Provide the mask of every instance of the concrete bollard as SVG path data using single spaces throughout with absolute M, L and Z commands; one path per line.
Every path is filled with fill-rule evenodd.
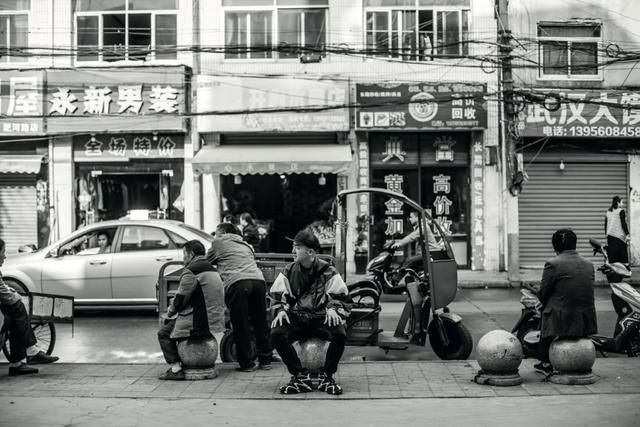
M 320 369 L 324 367 L 326 352 L 330 342 L 317 338 L 310 338 L 297 341 L 293 344 L 303 367 L 312 373 L 317 373 Z
M 218 341 L 213 337 L 198 337 L 179 341 L 177 346 L 179 355 L 182 362 L 185 375 L 185 379 L 190 380 L 211 379 L 217 377 L 217 373 L 215 369 L 215 365 L 218 354 Z
M 557 339 L 551 344 L 549 352 L 549 358 L 554 371 L 547 379 L 553 383 L 567 385 L 586 385 L 596 383 L 597 377 L 593 374 L 592 369 L 596 359 L 596 353 L 595 348 L 591 340 L 587 338 L 581 338 L 579 339 Z
M 512 386 L 522 384 L 522 379 L 519 374 L 519 367 L 523 358 L 523 352 L 521 344 L 515 336 L 504 330 L 495 330 L 487 333 L 480 339 L 476 347 L 477 357 L 477 361 L 481 369 L 474 378 L 474 382 L 484 385 L 503 386 Z

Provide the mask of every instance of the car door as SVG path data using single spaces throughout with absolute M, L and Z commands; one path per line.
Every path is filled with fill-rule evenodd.
M 156 303 L 156 284 L 159 271 L 162 265 L 169 261 L 182 261 L 182 252 L 174 243 L 163 229 L 158 227 L 142 225 L 125 225 L 122 229 L 113 259 L 112 278 L 112 286 L 113 298 L 124 303 L 145 304 L 151 304 Z
M 74 296 L 77 303 L 92 303 L 97 304 L 110 302 L 112 297 L 111 280 L 111 275 L 113 252 L 100 253 L 97 244 L 97 234 L 104 231 L 112 238 L 115 234 L 117 227 L 93 228 L 71 238 L 61 244 L 55 252 L 47 255 L 43 262 L 42 273 L 43 292 L 48 293 Z

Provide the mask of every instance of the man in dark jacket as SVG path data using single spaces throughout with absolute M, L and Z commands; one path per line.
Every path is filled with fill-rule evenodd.
M 172 318 L 177 315 L 174 319 L 168 320 L 158 332 L 158 338 L 165 360 L 170 366 L 168 370 L 158 377 L 163 380 L 181 380 L 185 378 L 177 348 L 177 342 L 192 337 L 209 337 L 224 331 L 224 292 L 221 278 L 212 266 L 205 258 L 205 249 L 201 242 L 194 240 L 185 243 L 183 249 L 183 260 L 185 267 L 180 279 L 178 290 L 167 310 L 167 317 Z
M 597 321 L 595 308 L 594 293 L 595 284 L 593 264 L 577 253 L 576 248 L 577 236 L 571 229 L 560 229 L 552 235 L 552 244 L 557 256 L 547 261 L 545 265 L 538 295 L 542 306 L 542 320 L 539 358 L 541 362 L 533 367 L 538 371 L 547 374 L 554 370 L 549 362 L 549 348 L 555 338 L 580 338 L 597 333 Z
M 32 374 L 38 373 L 38 369 L 30 366 L 27 364 L 42 364 L 51 363 L 57 361 L 58 357 L 48 355 L 37 347 L 37 340 L 31 327 L 31 322 L 28 314 L 20 296 L 14 289 L 6 285 L 0 273 L 0 309 L 4 317 L 2 328 L 9 333 L 10 358 L 9 359 L 9 376 L 14 376 Z M 4 240 L 0 239 L 0 268 L 3 264 L 5 259 L 6 245 Z
M 333 378 L 344 350 L 346 340 L 345 321 L 349 314 L 349 307 L 346 301 L 348 294 L 347 287 L 336 269 L 317 257 L 316 253 L 320 248 L 318 240 L 311 231 L 303 230 L 296 234 L 293 243 L 294 263 L 288 265 L 273 283 L 270 292 L 274 295 L 276 316 L 272 323 L 271 338 L 272 342 L 292 376 L 289 383 L 279 389 L 282 394 L 293 394 L 311 391 L 311 378 L 303 369 L 299 358 L 291 343 L 305 337 L 318 337 L 330 341 L 325 360 L 325 364 L 321 372 L 318 390 L 336 395 L 342 393 L 342 389 Z
M 266 286 L 262 272 L 257 265 L 253 248 L 243 240 L 238 229 L 233 224 L 221 223 L 216 228 L 216 236 L 207 254 L 207 259 L 211 264 L 216 265 L 224 282 L 225 296 L 225 302 L 229 310 L 236 347 L 237 360 L 240 366 L 236 369 L 243 372 L 249 372 L 259 369 L 267 370 L 271 368 L 272 349 L 268 337 L 268 326 L 266 318 Z M 259 362 L 257 367 L 254 361 L 251 348 L 251 327 L 253 327 Z

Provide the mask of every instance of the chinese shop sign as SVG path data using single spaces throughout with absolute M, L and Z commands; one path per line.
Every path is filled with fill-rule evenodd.
M 363 188 L 369 186 L 369 170 L 368 166 L 369 158 L 369 144 L 365 141 L 360 141 L 358 144 L 358 152 L 359 168 L 358 187 Z M 364 193 L 358 195 L 358 215 L 360 216 L 369 214 L 369 198 L 368 194 Z
M 433 188 L 434 200 L 433 204 L 434 208 L 433 212 L 435 220 L 446 234 L 451 234 L 451 228 L 452 222 L 450 218 L 452 202 L 449 198 L 451 191 L 451 176 L 440 174 L 433 177 Z
M 404 234 L 404 223 L 402 207 L 404 203 L 396 199 L 390 198 L 385 203 L 386 208 L 385 213 L 386 216 L 385 221 L 386 226 L 385 235 L 392 236 L 396 234 Z M 403 175 L 393 174 L 389 174 L 384 177 L 384 181 L 386 185 L 387 190 L 402 194 L 403 193 L 402 186 L 404 179 Z
M 181 131 L 185 130 L 184 119 L 182 115 L 185 111 L 185 70 L 179 66 L 160 70 L 155 68 L 143 69 L 89 69 L 69 71 L 47 71 L 46 101 L 47 129 L 50 133 L 75 131 L 89 131 L 94 132 L 144 130 L 151 131 L 174 130 Z
M 473 143 L 472 159 L 472 207 L 473 217 L 471 234 L 472 236 L 472 269 L 479 269 L 483 268 L 484 262 L 484 232 L 483 223 L 484 219 L 483 168 L 483 157 L 484 151 L 482 142 L 477 141 Z
M 281 78 L 266 79 L 262 78 L 243 78 L 239 83 L 237 78 L 198 76 L 197 81 L 198 92 L 197 103 L 197 110 L 201 115 L 198 120 L 200 132 L 298 131 L 349 131 L 348 98 L 348 83 L 324 79 L 317 80 Z
M 555 106 L 557 110 L 551 111 L 540 103 L 529 103 L 520 114 L 519 128 L 521 136 L 591 137 L 640 137 L 640 92 L 625 90 L 613 93 L 604 91 L 585 91 L 575 90 L 570 92 L 554 91 L 544 91 L 544 93 L 552 93 L 558 97 L 548 97 L 547 106 Z
M 19 135 L 40 134 L 44 133 L 43 106 L 43 81 L 44 71 L 29 71 L 13 72 L 0 72 L 0 135 Z
M 170 159 L 183 157 L 183 137 L 179 135 L 151 135 L 141 134 L 137 135 L 101 135 L 77 137 L 74 140 L 74 161 L 79 162 L 85 162 L 128 161 L 138 159 Z
M 487 128 L 487 113 L 485 107 L 486 86 L 481 84 L 462 84 L 458 83 L 440 84 L 419 83 L 417 84 L 356 84 L 356 101 L 358 106 L 356 110 L 357 128 L 362 130 L 379 129 L 475 129 Z

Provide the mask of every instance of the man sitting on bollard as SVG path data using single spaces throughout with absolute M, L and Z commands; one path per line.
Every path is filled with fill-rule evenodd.
M 177 347 L 177 342 L 191 337 L 209 337 L 224 331 L 224 293 L 221 278 L 205 257 L 205 248 L 199 240 L 192 240 L 185 243 L 183 249 L 183 260 L 185 268 L 180 278 L 179 287 L 167 311 L 167 317 L 174 319 L 167 320 L 165 324 L 158 332 L 158 338 L 165 360 L 170 366 L 168 370 L 158 377 L 163 380 L 184 380 L 185 376 Z
M 553 372 L 553 368 L 549 360 L 549 349 L 554 338 L 582 338 L 597 333 L 597 322 L 594 295 L 594 289 L 595 285 L 593 264 L 578 254 L 576 250 L 577 236 L 571 229 L 559 229 L 552 235 L 552 245 L 557 256 L 549 260 L 545 264 L 538 296 L 542 305 L 542 319 L 540 339 L 539 356 L 540 363 L 534 366 L 535 370 L 544 374 L 549 374 Z
M 304 337 L 318 337 L 330 341 L 325 360 L 324 368 L 321 370 L 318 390 L 334 395 L 341 394 L 343 390 L 335 381 L 334 377 L 345 346 L 346 338 L 345 321 L 349 314 L 349 307 L 346 301 L 348 297 L 348 289 L 336 269 L 316 256 L 320 246 L 318 240 L 311 231 L 303 230 L 296 234 L 293 243 L 294 262 L 290 264 L 278 276 L 269 291 L 274 295 L 276 315 L 272 323 L 271 338 L 273 344 L 292 376 L 289 383 L 279 389 L 282 394 L 294 394 L 312 391 L 312 383 L 310 375 L 304 370 L 292 343 Z
M 32 374 L 38 373 L 38 369 L 30 366 L 27 364 L 47 364 L 57 361 L 58 357 L 48 355 L 43 351 L 38 348 L 36 338 L 31 327 L 31 322 L 25 306 L 22 301 L 20 294 L 5 284 L 0 273 L 0 309 L 4 317 L 4 321 L 3 328 L 9 332 L 9 344 L 10 348 L 9 369 L 9 376 L 14 376 Z M 4 240 L 0 239 L 0 268 L 3 264 L 5 259 L 6 245 Z

